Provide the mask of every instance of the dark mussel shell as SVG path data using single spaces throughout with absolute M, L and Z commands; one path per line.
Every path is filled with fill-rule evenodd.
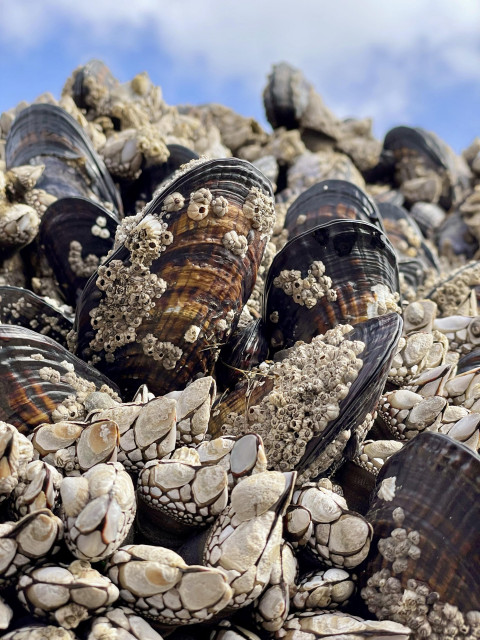
M 79 296 L 89 278 L 113 246 L 118 221 L 107 209 L 86 198 L 80 197 L 69 197 L 59 199 L 50 205 L 42 218 L 39 231 L 41 248 L 59 284 L 59 290 L 68 304 L 75 307 Z
M 355 445 L 355 434 L 366 418 L 368 414 L 373 415 L 385 385 L 389 370 L 402 332 L 403 324 L 402 318 L 397 313 L 389 313 L 357 324 L 350 333 L 346 334 L 345 338 L 351 341 L 359 340 L 365 344 L 365 348 L 360 355 L 363 365 L 357 377 L 352 383 L 347 396 L 340 404 L 340 412 L 338 418 L 331 421 L 319 437 L 311 439 L 307 444 L 304 455 L 296 467 L 299 475 L 310 466 L 315 464 L 316 457 L 343 431 L 351 431 L 353 438 L 351 445 Z M 347 457 L 351 457 L 356 454 L 355 446 L 351 446 Z
M 87 111 L 96 104 L 98 98 L 95 94 L 99 89 L 106 93 L 118 87 L 119 83 L 105 63 L 97 59 L 93 59 L 73 72 L 73 82 L 71 91 L 74 102 L 79 108 Z
M 424 240 L 423 235 L 415 221 L 403 207 L 388 203 L 379 203 L 378 207 L 384 224 L 384 230 L 396 251 L 399 258 L 399 271 L 403 272 L 409 284 L 413 277 L 413 273 L 420 268 L 420 278 L 415 277 L 412 286 L 418 286 L 423 283 L 427 270 L 434 270 L 440 273 L 440 266 L 438 260 Z
M 116 215 L 122 214 L 122 205 L 119 194 L 102 160 L 95 151 L 89 138 L 72 116 L 58 106 L 40 103 L 31 105 L 22 111 L 16 118 L 7 137 L 5 153 L 7 169 L 28 164 L 44 164 L 45 170 L 35 186 L 59 198 L 67 196 L 81 196 L 94 199 L 111 204 Z
M 467 260 L 473 260 L 479 248 L 479 242 L 472 233 L 459 211 L 454 211 L 447 216 L 437 229 L 434 230 L 434 240 L 440 256 L 444 256 L 453 261 L 463 256 Z
M 166 162 L 158 164 L 155 163 L 144 166 L 138 179 L 121 185 L 122 199 L 125 211 L 131 214 L 136 213 L 136 202 L 150 202 L 154 196 L 155 191 L 159 188 L 163 181 L 167 179 L 184 164 L 199 158 L 199 155 L 194 151 L 182 145 L 176 144 L 168 144 L 167 148 L 169 152 L 169 156 Z
M 46 300 L 27 289 L 13 286 L 0 286 L 0 323 L 25 327 L 43 335 L 48 336 L 66 348 L 66 336 L 73 326 L 73 318 L 67 315 L 63 311 Z
M 268 354 L 268 342 L 265 332 L 263 321 L 259 318 L 252 321 L 246 326 L 233 332 L 227 343 L 222 348 L 215 368 L 216 374 L 216 379 L 219 385 L 223 387 L 232 387 L 240 380 L 245 377 L 246 372 L 257 366 L 267 358 Z
M 291 238 L 315 227 L 335 219 L 357 219 L 372 223 L 382 229 L 382 223 L 377 207 L 370 197 L 356 185 L 348 181 L 331 179 L 317 183 L 299 195 L 289 208 L 286 215 L 284 226 L 288 231 Z
M 357 220 L 336 220 L 310 230 L 291 239 L 275 257 L 266 278 L 263 315 L 271 346 L 275 349 L 290 347 L 298 340 L 309 342 L 313 336 L 323 333 L 338 324 L 354 324 L 393 309 L 396 304 L 392 301 L 399 293 L 398 269 L 394 250 L 385 234 L 369 223 Z M 296 290 L 303 287 L 302 283 L 312 269 L 312 265 L 319 261 L 325 266 L 325 276 L 331 279 L 330 289 L 335 295 L 327 294 L 305 303 L 297 302 Z M 292 282 L 292 293 L 288 295 L 282 286 L 275 286 L 275 279 L 290 274 L 296 278 Z M 378 304 L 384 304 L 380 300 L 385 294 L 388 299 L 388 306 L 381 310 Z
M 480 457 L 466 446 L 442 434 L 424 431 L 410 441 L 384 464 L 378 476 L 376 495 L 366 517 L 374 528 L 374 542 L 378 544 L 372 544 L 365 576 L 370 587 L 379 592 L 376 602 L 385 606 L 383 614 L 395 615 L 395 609 L 407 590 L 415 590 L 412 582 L 427 584 L 427 589 L 422 593 L 431 608 L 447 603 L 456 607 L 464 614 L 472 610 L 480 610 L 480 538 L 478 528 L 480 517 Z M 384 587 L 389 573 L 402 587 L 387 595 L 387 589 L 376 584 L 378 572 L 384 570 Z M 368 594 L 368 589 L 361 593 L 369 605 Z M 405 529 L 405 535 L 400 535 L 399 528 Z
M 78 353 L 85 359 L 92 359 L 104 373 L 112 376 L 127 394 L 133 394 L 141 381 L 157 396 L 181 388 L 196 375 L 211 373 L 219 351 L 236 325 L 241 311 L 253 288 L 259 264 L 274 221 L 273 197 L 270 182 L 250 163 L 237 159 L 202 160 L 182 172 L 155 197 L 119 248 L 87 283 L 77 308 Z M 154 248 L 141 242 L 142 234 L 155 234 Z M 197 196 L 204 203 L 198 205 Z
M 384 140 L 384 150 L 392 152 L 398 165 L 404 159 L 411 158 L 414 163 L 420 160 L 426 169 L 435 171 L 442 180 L 442 190 L 439 201 L 440 206 L 447 210 L 455 203 L 461 200 L 470 187 L 470 173 L 466 164 L 459 158 L 455 154 L 451 148 L 433 133 L 418 127 L 399 126 L 394 128 L 387 133 Z M 410 177 L 415 177 L 414 172 Z
M 476 347 L 466 354 L 461 356 L 458 362 L 456 371 L 456 375 L 459 375 L 473 369 L 480 367 L 480 347 Z
M 28 433 L 41 423 L 52 422 L 52 413 L 63 403 L 72 399 L 72 408 L 83 389 L 93 385 L 97 391 L 106 386 L 115 393 L 119 390 L 112 382 L 93 368 L 73 355 L 52 339 L 24 328 L 7 325 L 0 325 L 0 420 L 14 425 L 23 433 Z M 78 415 L 71 415 L 74 420 Z
M 272 71 L 268 78 L 268 83 L 264 90 L 263 97 L 267 119 L 274 129 L 281 127 L 288 129 L 298 129 L 301 116 L 307 107 L 312 89 L 311 84 L 307 81 L 302 72 L 286 63 L 273 65 Z

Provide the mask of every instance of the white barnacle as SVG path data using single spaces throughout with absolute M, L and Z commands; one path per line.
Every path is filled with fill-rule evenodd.
M 211 205 L 211 209 L 214 215 L 218 217 L 223 217 L 227 213 L 228 209 L 228 200 L 223 196 L 219 196 L 212 200 Z
M 191 325 L 187 330 L 184 335 L 184 340 L 187 342 L 192 343 L 196 341 L 199 335 L 200 331 L 200 327 L 199 327 L 195 325 Z
M 168 195 L 165 199 L 163 203 L 163 209 L 167 212 L 175 212 L 180 210 L 184 205 L 185 199 L 183 195 L 179 192 L 175 192 Z
M 222 241 L 225 248 L 230 251 L 234 254 L 239 256 L 243 258 L 247 254 L 248 243 L 247 238 L 243 235 L 239 235 L 234 229 L 224 234 Z
M 208 188 L 203 188 L 191 193 L 190 198 L 190 202 L 187 209 L 187 214 L 190 219 L 197 221 L 201 220 L 208 215 L 209 206 L 212 201 L 213 197 Z
M 275 222 L 275 212 L 273 200 L 270 196 L 264 193 L 257 187 L 252 187 L 244 203 L 242 210 L 246 218 L 252 221 L 252 227 L 262 232 L 266 232 L 270 236 Z
M 380 484 L 377 494 L 380 499 L 387 501 L 391 501 L 395 498 L 396 484 L 396 476 L 392 476 L 383 480 Z

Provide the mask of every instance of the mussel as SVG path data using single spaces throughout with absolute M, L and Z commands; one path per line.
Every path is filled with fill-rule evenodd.
M 123 236 L 124 241 L 89 280 L 79 301 L 75 325 L 78 336 L 77 353 L 113 378 L 130 395 L 143 381 L 156 396 L 181 388 L 196 375 L 209 374 L 221 347 L 237 324 L 240 313 L 253 288 L 260 260 L 274 223 L 273 201 L 270 183 L 249 163 L 235 159 L 198 161 L 169 183 L 131 224 L 127 217 Z

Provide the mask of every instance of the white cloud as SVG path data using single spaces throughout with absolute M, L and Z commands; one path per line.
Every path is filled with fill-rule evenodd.
M 43 41 L 53 37 L 67 24 L 72 33 L 72 46 L 86 46 L 94 40 L 114 49 L 119 43 L 133 45 L 136 39 L 148 29 L 149 37 L 173 59 L 173 71 L 182 82 L 191 75 L 219 86 L 233 79 L 242 84 L 249 95 L 259 96 L 272 63 L 285 60 L 301 68 L 323 96 L 327 105 L 340 115 L 372 115 L 381 129 L 382 123 L 406 118 L 416 112 L 413 97 L 414 86 L 448 87 L 459 81 L 480 82 L 480 47 L 478 41 L 478 27 L 480 23 L 480 3 L 476 0 L 266 0 L 124 0 L 84 0 L 75 4 L 66 0 L 2 0 L 6 7 L 0 23 L 0 37 L 22 51 L 32 50 Z

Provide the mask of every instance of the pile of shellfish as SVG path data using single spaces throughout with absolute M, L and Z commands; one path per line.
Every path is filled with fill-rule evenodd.
M 460 157 L 432 132 L 405 126 L 393 128 L 380 143 L 372 134 L 370 120 L 337 119 L 301 72 L 284 63 L 273 66 L 262 98 L 273 132 L 221 105 L 169 106 L 144 72 L 122 85 L 99 60 L 74 70 L 58 100 L 47 94 L 0 115 L 0 628 L 9 640 L 285 639 L 472 640 L 480 638 L 480 314 L 480 137 Z

